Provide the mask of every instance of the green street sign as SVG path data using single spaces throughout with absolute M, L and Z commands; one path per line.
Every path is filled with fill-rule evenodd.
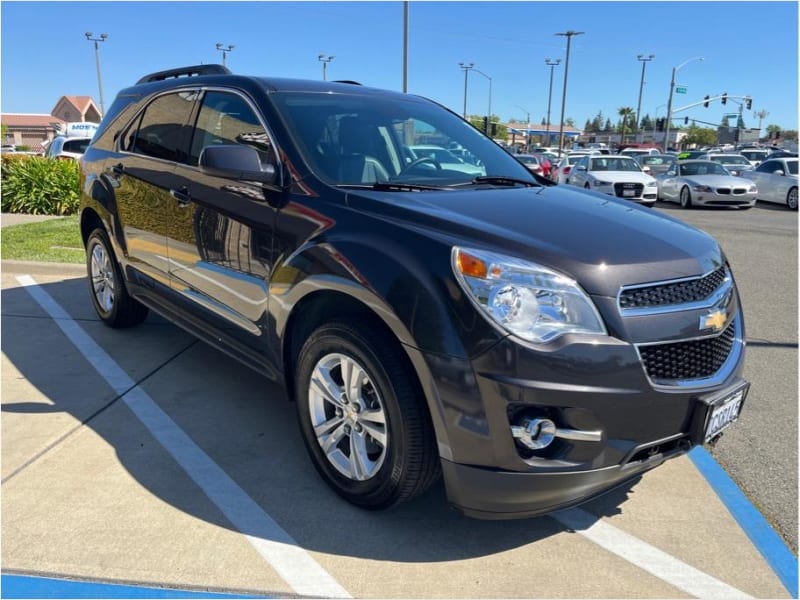
M 679 86 L 674 90 L 679 94 L 686 94 L 687 92 L 687 87 Z

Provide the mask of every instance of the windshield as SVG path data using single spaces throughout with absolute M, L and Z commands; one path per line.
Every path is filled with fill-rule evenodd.
M 291 131 L 301 154 L 315 174 L 334 185 L 368 185 L 379 183 L 419 184 L 429 186 L 451 186 L 473 181 L 478 176 L 498 176 L 515 178 L 536 183 L 528 169 L 463 119 L 432 102 L 415 97 L 384 96 L 361 94 L 324 94 L 281 92 L 270 95 Z M 449 148 L 458 149 L 459 157 L 450 152 Z
M 739 165 L 750 165 L 749 161 L 743 156 L 713 156 L 709 159 L 716 162 L 724 164 Z
M 632 171 L 641 172 L 641 169 L 638 163 L 633 159 L 625 157 L 599 157 L 599 158 L 591 158 L 589 170 L 592 171 Z
M 675 158 L 666 156 L 653 155 L 653 156 L 644 157 L 639 161 L 642 163 L 650 166 L 655 165 L 670 165 L 676 162 Z
M 767 152 L 761 151 L 741 151 L 742 156 L 743 156 L 749 160 L 763 160 L 767 156 Z
M 680 175 L 685 176 L 712 175 L 730 175 L 730 173 L 720 164 L 710 161 L 699 162 L 685 163 L 680 165 Z

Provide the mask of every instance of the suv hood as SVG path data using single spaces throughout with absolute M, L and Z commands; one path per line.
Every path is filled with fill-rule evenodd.
M 589 294 L 616 297 L 620 286 L 689 277 L 709 273 L 725 261 L 718 244 L 711 236 L 678 220 L 628 202 L 617 200 L 606 195 L 562 186 L 536 188 L 476 188 L 454 191 L 396 192 L 370 191 L 348 192 L 348 203 L 353 209 L 440 238 L 447 243 L 487 249 L 533 261 L 557 270 L 576 279 Z

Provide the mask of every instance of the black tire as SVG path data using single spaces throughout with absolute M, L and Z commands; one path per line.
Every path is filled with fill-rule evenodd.
M 786 201 L 787 207 L 791 210 L 798 210 L 798 188 L 793 186 L 787 193 Z
M 590 190 L 591 188 L 590 184 L 587 182 L 586 184 L 585 182 L 584 189 Z
M 679 200 L 682 208 L 689 209 L 693 207 L 692 203 L 690 189 L 685 185 L 680 192 L 680 196 Z
M 134 326 L 142 322 L 148 314 L 148 309 L 128 294 L 119 264 L 116 259 L 107 235 L 103 229 L 97 227 L 89 236 L 86 246 L 88 283 L 93 305 L 100 319 L 107 325 L 114 328 L 125 328 Z
M 421 494 L 439 477 L 440 469 L 435 437 L 427 408 L 396 340 L 378 330 L 358 325 L 350 321 L 334 321 L 319 327 L 308 337 L 299 353 L 295 375 L 297 408 L 300 427 L 307 450 L 317 471 L 334 491 L 352 504 L 371 510 L 385 509 Z M 345 371 L 356 374 L 348 378 L 359 385 L 344 385 Z M 324 381 L 326 386 L 312 385 L 312 375 L 315 381 Z M 355 449 L 359 443 L 364 455 Z M 332 393 L 319 393 L 323 389 Z M 353 365 L 361 369 L 355 372 Z

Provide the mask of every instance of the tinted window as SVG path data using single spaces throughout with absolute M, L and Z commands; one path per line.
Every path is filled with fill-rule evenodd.
M 75 139 L 66 141 L 63 146 L 62 151 L 66 152 L 79 153 L 84 154 L 90 142 L 90 139 Z
M 798 173 L 798 161 L 796 160 L 794 161 L 786 161 L 786 164 L 788 168 L 790 174 L 795 175 L 799 174 Z
M 139 154 L 172 161 L 182 162 L 185 158 L 185 152 L 183 148 L 186 143 L 187 123 L 197 92 L 181 92 L 160 96 L 147 106 L 139 122 L 138 129 L 134 125 L 125 136 L 123 140 L 123 149 Z
M 262 153 L 262 162 L 276 162 L 271 141 L 255 112 L 244 98 L 232 93 L 211 91 L 205 94 L 192 139 L 189 164 L 197 165 L 203 148 L 210 146 L 240 144 L 252 146 Z
M 782 169 L 782 166 L 780 162 L 774 160 L 770 160 L 763 163 L 756 169 L 759 172 L 771 173 L 777 170 Z

